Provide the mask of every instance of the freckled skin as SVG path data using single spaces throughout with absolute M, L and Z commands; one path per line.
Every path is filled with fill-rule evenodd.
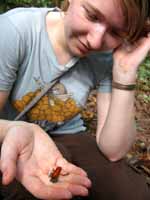
M 117 47 L 120 43 L 120 39 L 111 34 L 111 33 L 107 30 L 113 26 L 123 28 L 124 26 L 124 22 L 123 18 L 122 13 L 118 5 L 118 1 L 113 0 L 108 3 L 106 0 L 106 2 L 102 0 L 96 1 L 98 0 L 93 0 L 92 2 L 89 0 L 72 0 L 70 5 L 65 15 L 64 21 L 65 39 L 69 51 L 74 55 L 81 56 L 90 52 L 88 50 L 94 51 L 101 50 L 101 51 L 105 50 L 109 50 Z M 93 21 L 88 15 L 89 12 L 92 16 L 94 13 L 90 7 L 98 8 L 98 9 L 101 14 L 96 15 L 94 15 L 99 17 L 97 21 Z M 82 48 L 82 44 L 84 44 L 87 48 L 88 46 L 87 52 L 81 51 L 86 49 Z M 105 15 L 105 19 L 101 19 L 101 15 Z M 88 12 L 85 8 L 89 8 Z

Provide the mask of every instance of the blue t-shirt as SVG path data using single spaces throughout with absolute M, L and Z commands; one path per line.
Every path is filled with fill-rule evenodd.
M 66 133 L 75 133 L 86 130 L 86 128 L 81 117 L 81 112 L 84 107 L 90 91 L 97 87 L 98 92 L 111 92 L 112 66 L 112 56 L 111 52 L 99 52 L 93 53 L 83 58 L 72 58 L 66 65 L 59 65 L 46 29 L 46 16 L 49 11 L 58 10 L 53 8 L 17 8 L 0 15 L 0 22 L 1 26 L 0 39 L 0 89 L 2 91 L 10 91 L 9 99 L 4 109 L 5 118 L 12 119 L 33 99 L 44 86 L 44 85 L 63 73 L 68 70 L 70 71 L 62 77 L 52 90 L 47 93 L 27 114 L 27 118 L 32 121 L 36 122 L 45 126 L 52 123 L 58 124 L 60 125 L 55 130 L 50 132 L 59 134 Z

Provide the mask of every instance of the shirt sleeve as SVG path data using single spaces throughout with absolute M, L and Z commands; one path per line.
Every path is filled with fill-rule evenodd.
M 112 73 L 113 59 L 111 51 L 110 53 L 107 53 L 104 60 L 105 62 L 103 63 L 104 67 L 106 70 L 104 71 L 103 78 L 99 81 L 97 89 L 97 92 L 107 93 L 111 93 L 112 89 Z
M 0 30 L 1 28 L 0 35 L 0 90 L 3 91 L 10 91 L 16 79 L 18 68 L 19 65 L 21 61 L 21 59 L 20 52 L 21 54 L 20 48 L 21 42 L 21 38 L 15 26 L 13 25 L 8 17 L 2 14 L 1 16 L 0 14 Z
M 105 79 L 101 80 L 98 87 L 97 92 L 106 93 L 111 93 L 112 89 L 112 81 L 111 77 L 106 77 Z

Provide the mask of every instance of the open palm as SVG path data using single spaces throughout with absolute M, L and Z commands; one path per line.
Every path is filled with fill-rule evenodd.
M 11 182 L 15 178 L 23 184 L 26 189 L 38 198 L 45 199 L 71 199 L 75 195 L 86 196 L 88 193 L 88 188 L 91 184 L 89 179 L 88 179 L 85 171 L 78 167 L 70 163 L 65 159 L 63 157 L 53 142 L 49 137 L 40 127 L 26 123 L 21 123 L 18 126 L 14 125 L 9 128 L 3 142 L 1 152 L 1 170 L 3 174 L 3 184 L 7 184 Z M 48 172 L 57 166 L 61 166 L 63 170 L 61 174 L 57 183 L 52 183 L 49 181 Z

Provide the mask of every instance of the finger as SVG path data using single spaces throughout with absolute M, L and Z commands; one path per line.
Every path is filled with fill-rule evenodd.
M 58 193 L 60 191 L 60 188 L 66 191 L 71 193 L 74 197 L 74 195 L 86 196 L 88 195 L 88 191 L 87 186 L 83 186 L 87 184 L 84 183 L 85 179 L 82 179 L 80 183 L 79 178 L 79 177 L 83 178 L 82 177 L 86 178 L 88 177 L 79 175 L 78 176 L 78 180 L 74 180 L 73 182 L 73 178 L 74 177 L 78 175 L 75 175 L 72 177 L 70 177 L 70 179 L 72 178 L 72 181 L 69 182 L 69 180 L 64 180 L 60 181 L 59 179 L 63 176 L 61 174 L 58 178 L 58 182 L 56 183 L 51 182 L 49 176 L 48 178 L 48 173 L 47 175 L 45 174 L 42 175 L 42 171 L 39 171 L 37 174 L 39 178 L 38 179 L 36 178 L 35 180 L 35 178 L 30 181 L 29 182 L 29 177 L 35 177 L 32 175 L 36 173 L 32 173 L 28 176 L 28 181 L 25 174 L 25 176 L 22 176 L 22 183 L 25 185 L 27 185 L 28 191 L 29 189 L 32 194 L 34 194 L 37 196 L 39 191 L 41 191 L 42 197 L 42 199 L 44 194 L 46 198 L 47 199 L 46 195 L 47 196 L 51 194 L 51 193 L 47 193 L 46 188 L 51 188 L 52 192 Z M 55 199 L 55 195 L 52 194 L 52 198 L 50 199 Z M 52 188 L 59 189 L 59 190 L 52 190 Z M 42 189 L 42 185 L 46 186 Z M 61 200 L 63 198 L 62 194 L 61 196 Z M 34 190 L 34 185 L 36 186 Z M 31 192 L 30 188 L 31 189 L 33 190 Z M 37 187 L 38 185 L 38 189 Z M 41 199 L 41 196 L 40 197 Z
M 66 189 L 71 192 L 73 196 L 76 195 L 87 196 L 88 192 L 88 188 L 92 187 L 91 186 L 91 182 L 86 176 L 82 176 L 74 174 L 70 174 L 66 176 L 59 175 L 56 183 L 52 182 L 50 178 L 49 177 L 45 175 L 43 176 L 40 171 L 38 174 L 39 179 L 46 185 L 50 187 L 52 186 L 58 188 L 56 187 L 60 187 Z
M 61 166 L 64 171 L 68 173 L 72 173 L 84 176 L 87 176 L 87 172 L 79 167 L 75 166 L 74 164 L 70 163 L 65 159 L 63 158 L 59 158 L 61 159 L 58 159 L 56 164 L 57 166 Z
M 2 145 L 1 150 L 1 158 L 0 167 L 2 174 L 2 183 L 5 185 L 9 184 L 14 178 L 16 174 L 16 162 L 18 154 L 16 147 L 13 143 L 7 143 L 7 141 L 5 140 Z
M 132 52 L 134 48 L 133 44 L 132 46 L 128 41 L 125 41 L 122 45 L 122 50 L 128 52 Z
M 71 192 L 72 195 L 75 196 L 87 196 L 88 194 L 89 193 L 87 188 L 83 186 L 76 184 L 67 183 L 63 182 L 57 182 L 59 183 L 55 183 L 54 182 L 53 187 L 58 188 L 60 187 L 66 189 Z
M 66 176 L 60 176 L 59 179 L 60 182 L 68 182 L 72 184 L 81 185 L 87 188 L 90 188 L 92 183 L 91 182 L 87 177 L 85 177 L 78 175 L 74 174 L 70 174 Z
M 22 182 L 23 184 L 27 189 L 30 192 L 36 197 L 42 199 L 50 199 L 57 200 L 66 199 L 70 199 L 72 198 L 72 194 L 71 193 L 63 183 L 64 186 L 58 185 L 57 188 L 55 184 L 47 185 L 42 182 L 39 178 L 35 177 L 31 176 L 33 177 L 27 179 L 25 178 L 22 179 Z
M 141 62 L 146 56 L 148 53 L 150 49 L 150 37 L 146 37 L 148 38 L 143 38 L 140 40 L 136 42 L 136 48 L 134 50 L 131 54 L 133 55 L 131 56 L 135 56 L 137 61 Z
M 65 176 L 61 175 L 58 176 L 58 182 L 54 182 L 56 183 L 50 181 L 51 179 L 47 176 L 49 175 L 42 175 L 42 172 L 38 172 L 38 176 L 43 183 L 48 186 L 49 184 L 50 188 L 52 186 L 58 188 L 56 187 L 60 187 L 66 189 L 71 192 L 74 197 L 74 195 L 87 196 L 88 194 L 88 189 L 91 185 L 91 182 L 86 176 L 74 174 L 69 174 Z

